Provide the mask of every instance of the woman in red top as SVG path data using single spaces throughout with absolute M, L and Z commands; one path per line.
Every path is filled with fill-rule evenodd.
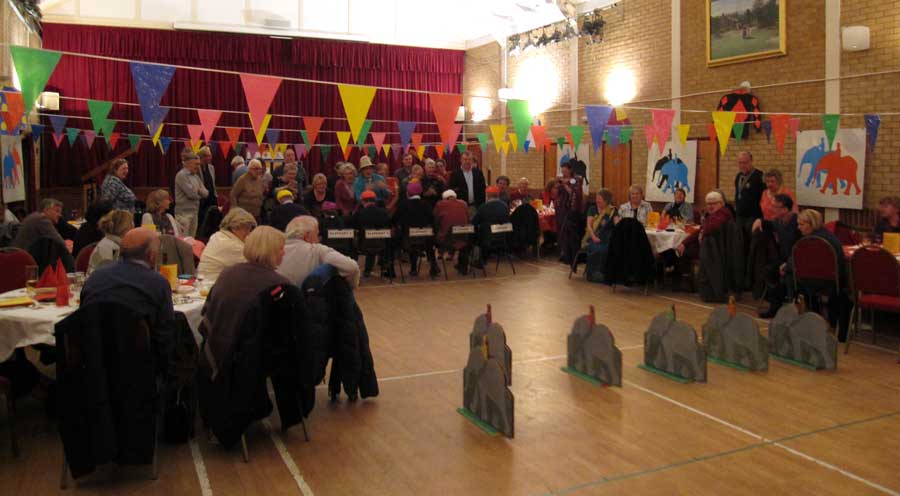
M 760 198 L 760 206 L 763 214 L 764 220 L 771 221 L 775 220 L 780 215 L 780 211 L 774 207 L 774 202 L 775 196 L 779 194 L 784 194 L 790 196 L 794 203 L 792 212 L 797 213 L 798 209 L 795 195 L 790 189 L 783 186 L 783 177 L 781 172 L 776 169 L 772 169 L 764 174 L 764 180 L 766 184 L 766 188 Z

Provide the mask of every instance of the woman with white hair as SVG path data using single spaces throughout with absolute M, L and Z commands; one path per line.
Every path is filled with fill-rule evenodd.
M 233 170 L 232 175 L 232 185 L 234 185 L 242 175 L 243 175 L 248 171 L 244 158 L 240 155 L 236 155 L 231 161 L 231 166 Z
M 259 221 L 267 187 L 266 181 L 263 178 L 263 167 L 261 162 L 257 159 L 252 159 L 249 164 L 247 173 L 240 177 L 233 187 L 230 194 L 230 198 L 232 207 L 240 207 L 248 212 Z
M 642 225 L 646 225 L 649 213 L 653 210 L 650 203 L 644 200 L 644 190 L 638 185 L 633 185 L 628 189 L 629 201 L 619 206 L 618 211 L 620 218 L 636 218 Z
M 347 280 L 351 287 L 358 287 L 360 272 L 357 261 L 344 255 L 329 247 L 319 243 L 319 227 L 317 218 L 307 215 L 294 218 L 287 226 L 286 233 L 285 255 L 282 262 L 278 268 L 277 272 L 299 287 L 308 275 L 321 265 L 329 264 L 335 267 L 340 275 Z
M 696 244 L 699 253 L 699 243 L 707 236 L 716 232 L 724 226 L 729 220 L 733 220 L 733 216 L 729 208 L 725 208 L 725 201 L 723 195 L 717 191 L 711 191 L 705 196 L 706 214 L 702 221 L 700 229 L 687 237 L 676 249 L 679 256 L 683 256 L 687 248 Z
M 334 189 L 334 198 L 338 208 L 342 216 L 347 217 L 351 216 L 355 210 L 357 202 L 354 192 L 354 184 L 356 180 L 357 171 L 353 164 L 345 162 L 337 169 L 339 178 L 335 184 Z
M 197 271 L 198 275 L 204 279 L 215 280 L 225 268 L 246 261 L 243 255 L 245 238 L 258 226 L 255 218 L 242 208 L 236 207 L 231 209 L 221 222 L 219 231 L 212 235 L 201 256 Z

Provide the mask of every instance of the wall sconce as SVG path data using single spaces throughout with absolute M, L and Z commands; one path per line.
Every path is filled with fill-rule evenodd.
M 869 49 L 870 45 L 870 29 L 866 26 L 850 26 L 842 28 L 842 50 L 851 52 L 856 51 L 861 51 Z

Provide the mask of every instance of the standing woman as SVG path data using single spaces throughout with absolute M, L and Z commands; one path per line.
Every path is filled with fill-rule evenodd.
M 179 226 L 172 215 L 167 212 L 171 203 L 171 198 L 168 191 L 164 189 L 159 189 L 150 193 L 147 198 L 147 210 L 142 217 L 142 225 L 152 224 L 160 234 L 166 234 L 181 237 Z
M 263 180 L 263 165 L 258 159 L 254 159 L 249 162 L 248 172 L 238 179 L 231 191 L 231 203 L 232 207 L 239 207 L 248 212 L 259 222 L 261 214 L 261 208 L 265 197 L 266 187 L 266 181 Z
M 98 242 L 89 259 L 88 274 L 92 273 L 96 269 L 104 265 L 115 262 L 119 259 L 120 247 L 123 236 L 134 227 L 133 222 L 134 217 L 132 213 L 124 210 L 112 210 L 99 221 L 98 226 L 105 235 L 103 239 Z
M 352 163 L 345 162 L 338 170 L 340 178 L 335 184 L 334 191 L 335 201 L 340 212 L 343 217 L 349 217 L 354 213 L 356 206 L 356 200 L 353 189 L 356 178 L 356 170 Z
M 560 250 L 560 261 L 567 264 L 571 264 L 579 249 L 582 230 L 581 223 L 583 191 L 581 177 L 574 177 L 574 172 L 570 163 L 566 163 L 561 166 L 562 176 L 558 184 L 558 196 L 556 210 L 557 234 L 557 240 Z
M 327 201 L 331 202 L 333 199 L 327 190 L 327 179 L 324 174 L 318 173 L 313 177 L 311 190 L 304 195 L 303 203 L 313 217 L 319 218 L 322 211 L 322 205 Z
M 121 158 L 114 161 L 101 186 L 101 201 L 108 201 L 114 210 L 124 210 L 133 213 L 136 198 L 133 192 L 125 185 L 124 180 L 127 176 L 129 171 L 129 167 L 128 163 L 125 159 Z

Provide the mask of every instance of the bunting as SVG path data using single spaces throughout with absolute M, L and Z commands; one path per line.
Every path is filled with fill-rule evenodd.
M 444 158 L 445 149 L 445 145 L 443 144 L 435 144 L 434 147 L 438 157 L 443 158 Z
M 223 157 L 227 159 L 229 152 L 233 146 L 232 142 L 227 140 L 218 142 L 219 148 Z
M 340 145 L 341 151 L 345 158 L 350 154 L 347 149 L 349 141 L 351 136 L 351 132 L 345 131 L 339 131 L 335 134 L 337 134 L 337 138 Z
M 545 143 L 546 139 L 546 128 L 542 125 L 531 125 L 530 130 L 532 135 L 533 141 L 536 145 L 541 143 Z
M 625 144 L 630 143 L 633 132 L 633 127 L 630 125 L 625 125 L 621 127 L 620 136 L 620 143 Z
M 111 132 L 107 139 L 108 142 L 110 147 L 110 150 L 115 150 L 118 141 L 120 137 L 120 133 L 116 132 Z
M 424 155 L 426 147 L 422 145 L 416 147 L 416 152 L 418 157 L 420 161 L 424 159 Z
M 91 149 L 95 140 L 96 136 L 96 132 L 92 130 L 83 130 L 83 137 L 88 148 Z
M 322 125 L 324 121 L 324 117 L 305 116 L 303 119 L 303 124 L 305 128 L 305 132 L 300 133 L 303 135 L 304 141 L 307 147 L 312 147 L 315 143 Z
M 384 141 L 386 137 L 386 133 L 382 132 L 372 132 L 371 134 L 373 141 L 374 146 L 378 149 L 382 149 L 383 147 Z M 387 155 L 387 152 L 384 153 Z
M 662 149 L 669 140 L 676 111 L 672 109 L 651 109 L 653 124 L 655 128 L 658 146 L 661 154 L 662 153 Z
M 526 137 L 532 123 L 533 117 L 530 112 L 527 100 L 508 100 L 507 107 L 510 113 L 516 136 Z M 513 142 L 512 146 L 514 150 L 518 150 L 518 142 Z
M 864 119 L 866 128 L 867 142 L 870 151 L 874 151 L 880 126 L 881 119 L 879 115 L 875 114 L 865 114 Z
M 257 145 L 261 144 L 263 135 L 270 122 L 271 116 L 268 112 L 275 95 L 279 88 L 283 78 L 271 76 L 263 76 L 252 74 L 241 74 L 240 77 L 248 107 L 251 124 L 255 135 L 257 139 Z
M 327 162 L 332 146 L 333 145 L 320 145 L 319 147 L 320 155 L 322 162 Z
M 74 128 L 66 128 L 66 132 L 68 140 L 70 146 L 74 146 L 77 139 L 81 130 Z
M 596 153 L 602 145 L 604 133 L 606 127 L 613 109 L 609 106 L 587 105 L 585 109 L 593 145 L 593 150 Z
M 142 139 L 140 135 L 129 134 L 128 137 L 131 149 L 135 150 L 136 151 L 138 150 Z
M 839 114 L 827 114 L 822 117 L 823 127 L 828 142 L 829 150 L 831 150 L 833 146 L 833 142 L 839 126 L 840 116 Z
M 456 148 L 459 154 L 461 154 L 468 150 L 468 145 L 465 143 L 456 143 Z
M 510 147 L 510 141 L 504 141 L 502 145 L 502 151 L 503 155 L 508 155 Z
M 23 103 L 23 115 L 30 112 L 58 63 L 62 54 L 58 52 L 52 52 L 39 49 L 17 46 L 10 46 L 9 49 L 20 85 L 22 93 L 21 95 Z
M 302 144 L 295 144 L 294 147 L 295 153 L 298 159 L 304 158 L 308 153 L 307 151 L 307 147 L 306 145 L 301 143 Z
M 772 133 L 775 137 L 776 149 L 779 154 L 783 154 L 784 150 L 785 142 L 789 125 L 788 122 L 790 118 L 788 115 L 782 114 L 771 115 L 769 122 L 771 122 Z
M 55 134 L 61 134 L 65 132 L 65 126 L 68 118 L 66 116 L 56 115 L 50 115 L 49 118 Z
M 487 133 L 477 133 L 477 135 L 476 136 L 482 150 L 482 153 L 486 151 L 489 139 L 489 137 Z
M 716 131 L 721 155 L 724 156 L 727 148 L 730 135 L 732 131 L 736 116 L 735 112 L 721 111 L 712 111 L 712 116 Z
M 690 124 L 680 124 L 677 128 L 679 139 L 682 147 L 686 146 L 687 141 L 690 131 Z
M 196 124 L 186 125 L 188 131 L 191 150 L 196 153 L 199 149 L 201 145 L 202 125 Z
M 222 110 L 197 109 L 198 115 L 205 139 L 207 142 L 211 142 L 215 128 L 222 115 Z
M 656 127 L 651 124 L 644 126 L 645 140 L 646 138 L 647 146 L 648 150 L 652 148 L 653 144 L 656 139 Z
M 455 140 L 456 136 L 452 135 L 454 126 L 454 122 L 460 106 L 462 105 L 462 94 L 429 93 L 429 98 L 439 131 L 442 143 L 449 143 Z
M 168 137 L 162 137 L 158 140 L 161 148 L 163 156 L 164 155 L 166 154 L 172 141 L 172 138 Z
M 735 137 L 736 142 L 741 143 L 745 125 L 745 122 L 736 122 L 733 126 L 733 133 Z
M 160 138 L 162 131 L 164 127 L 164 123 L 160 123 L 156 131 L 153 135 L 151 140 L 154 145 L 155 146 Z
M 150 132 L 154 133 L 159 130 L 168 112 L 168 108 L 160 106 L 161 100 L 168 87 L 175 72 L 176 67 L 137 62 L 130 62 L 130 67 L 144 122 Z M 156 143 L 159 138 L 154 138 L 154 146 Z
M 36 124 L 32 124 L 31 127 L 32 134 L 34 137 L 34 139 L 38 139 L 42 137 L 45 127 L 44 125 Z
M 356 141 L 359 146 L 363 145 L 369 133 L 372 126 L 372 121 L 368 119 L 364 121 L 363 126 Z
M 411 137 L 412 147 L 413 145 L 414 150 L 418 150 L 420 148 L 423 137 L 423 133 L 413 133 Z
M 60 133 L 54 132 L 52 136 L 53 136 L 53 140 L 56 147 L 57 149 L 60 145 L 65 136 L 65 134 L 64 133 Z
M 617 121 L 625 121 L 628 117 L 627 111 L 625 108 L 617 107 L 615 108 L 616 120 Z
M 269 145 L 274 147 L 277 145 L 280 135 L 280 129 L 268 129 L 265 133 L 265 138 Z
M 788 121 L 788 126 L 791 132 L 793 138 L 796 140 L 797 136 L 800 126 L 800 118 L 790 118 Z
M 339 92 L 353 139 L 357 141 L 376 92 L 376 87 L 341 84 L 337 84 Z
M 507 126 L 502 124 L 493 124 L 489 126 L 492 138 L 495 145 L 496 150 L 499 154 L 501 152 L 502 144 L 505 140 L 505 136 L 507 128 Z
M 567 127 L 572 140 L 572 144 L 576 154 L 582 140 L 584 132 L 585 131 L 583 126 L 574 125 Z
M 392 146 L 393 145 L 387 144 L 383 144 L 382 147 L 383 152 L 386 158 L 389 158 Z
M 460 124 L 453 124 L 451 127 L 450 139 L 446 143 L 447 147 L 451 147 L 457 142 L 457 138 L 459 137 L 462 130 L 462 126 L 461 122 Z
M 519 149 L 518 144 L 519 144 L 518 135 L 515 133 L 508 133 L 508 138 L 510 143 L 513 150 L 515 150 Z
M 6 109 L 3 113 L 3 121 L 6 125 L 6 130 L 9 135 L 14 135 L 18 134 L 22 119 L 25 114 L 25 107 L 22 93 L 9 91 L 3 92 Z
M 415 130 L 416 122 L 402 121 L 397 122 L 398 129 L 400 136 L 400 145 L 404 148 L 410 144 L 413 131 Z

